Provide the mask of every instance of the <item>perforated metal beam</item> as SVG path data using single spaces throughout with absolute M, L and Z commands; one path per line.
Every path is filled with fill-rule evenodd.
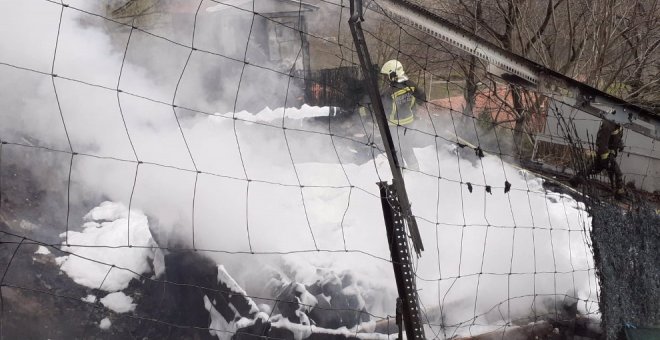
M 511 73 L 533 84 L 537 84 L 538 80 L 538 76 L 537 71 L 513 59 L 508 55 L 492 44 L 482 39 L 475 39 L 474 34 L 466 31 L 459 27 L 452 24 L 420 7 L 405 1 L 385 0 L 379 0 L 371 3 L 370 8 L 384 13 L 397 22 L 413 27 L 455 47 L 486 61 L 490 64 L 498 67 L 504 71 Z
M 416 287 L 416 279 L 412 267 L 404 221 L 396 194 L 396 187 L 385 182 L 379 182 L 381 200 L 392 261 L 393 268 L 399 296 L 401 303 L 401 312 L 407 339 L 416 340 L 425 339 L 425 335 L 423 325 L 420 318 L 420 313 L 419 300 Z
M 574 99 L 576 107 L 595 116 L 624 124 L 629 128 L 646 136 L 656 139 L 660 139 L 660 115 L 654 113 L 639 107 L 547 68 L 530 60 L 502 48 L 458 26 L 419 6 L 404 0 L 374 0 L 369 3 L 369 9 L 380 12 L 389 17 L 394 21 L 421 31 L 487 62 L 490 71 L 508 81 L 552 95 L 568 96 Z

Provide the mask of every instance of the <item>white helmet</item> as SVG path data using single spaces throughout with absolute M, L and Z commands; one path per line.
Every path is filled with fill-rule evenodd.
M 408 80 L 408 78 L 405 73 L 402 64 L 397 60 L 392 59 L 384 63 L 380 71 L 380 73 L 387 75 L 390 81 L 402 82 Z

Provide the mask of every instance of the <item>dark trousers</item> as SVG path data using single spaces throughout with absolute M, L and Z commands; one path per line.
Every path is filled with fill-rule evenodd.
M 617 191 L 623 188 L 623 175 L 616 159 L 616 152 L 610 151 L 609 157 L 603 160 L 598 154 L 592 164 L 588 167 L 586 171 L 578 173 L 575 180 L 579 183 L 584 181 L 585 177 L 598 174 L 604 170 L 606 170 L 613 190 Z
M 617 161 L 616 160 L 616 154 L 611 152 L 609 157 L 601 166 L 599 169 L 594 169 L 595 173 L 599 173 L 603 170 L 607 171 L 611 186 L 614 190 L 618 190 L 623 188 L 623 176 Z

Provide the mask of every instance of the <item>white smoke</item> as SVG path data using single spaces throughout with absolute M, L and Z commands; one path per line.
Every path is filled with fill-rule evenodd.
M 4 141 L 78 152 L 72 163 L 70 193 L 67 189 L 70 154 L 3 144 L 3 167 L 10 161 L 32 172 L 37 186 L 49 189 L 57 211 L 41 211 L 58 217 L 55 224 L 41 226 L 56 235 L 65 230 L 63 212 L 71 207 L 70 227 L 77 225 L 83 214 L 106 199 L 145 211 L 159 245 L 209 250 L 208 255 L 226 266 L 248 293 L 259 296 L 269 270 L 282 271 L 307 284 L 321 278 L 323 272 L 353 272 L 367 300 L 369 312 L 380 316 L 393 315 L 396 292 L 376 181 L 392 179 L 383 154 L 364 164 L 345 163 L 354 153 L 370 154 L 371 147 L 327 135 L 327 129 L 295 118 L 320 115 L 320 108 L 284 109 L 288 78 L 254 66 L 247 66 L 238 91 L 242 63 L 197 51 L 187 60 L 191 50 L 134 29 L 125 60 L 123 56 L 131 29 L 66 7 L 59 25 L 61 6 L 49 1 L 0 2 L 0 92 L 0 137 Z M 465 322 L 470 331 L 487 330 L 517 318 L 548 312 L 544 303 L 554 293 L 592 301 L 581 307 L 593 312 L 597 286 L 584 230 L 591 225 L 582 205 L 566 196 L 544 191 L 538 179 L 493 157 L 465 160 L 452 143 L 431 141 L 416 151 L 424 174 L 405 172 L 406 184 L 426 249 L 416 264 L 419 294 L 432 324 Z M 246 12 L 231 8 L 220 12 L 225 21 L 199 15 L 195 40 L 196 47 L 242 60 L 247 40 Z M 192 12 L 175 23 L 182 30 L 152 29 L 156 33 L 188 46 L 192 41 Z M 267 94 L 281 99 L 277 109 L 232 112 L 238 92 L 238 109 L 258 100 Z M 101 6 L 72 3 L 99 14 L 106 15 Z M 250 46 L 247 59 L 258 60 L 259 45 Z M 211 114 L 204 114 L 168 105 L 172 103 Z M 503 191 L 505 180 L 514 188 L 507 195 Z M 492 185 L 492 194 L 485 193 L 485 185 Z M 474 185 L 472 194 L 467 190 L 467 181 Z M 60 33 L 55 57 L 55 43 L 59 26 Z M 8 65 L 37 70 L 44 75 Z M 56 78 L 50 76 L 53 59 Z M 294 130 L 326 131 L 322 134 Z

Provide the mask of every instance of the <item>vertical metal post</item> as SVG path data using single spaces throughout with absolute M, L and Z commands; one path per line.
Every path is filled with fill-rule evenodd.
M 399 161 L 396 155 L 394 143 L 389 128 L 388 123 L 378 89 L 377 79 L 373 69 L 365 38 L 361 27 L 362 15 L 362 0 L 350 0 L 350 6 L 351 16 L 349 23 L 355 46 L 360 62 L 366 87 L 369 93 L 372 108 L 383 142 L 393 177 L 393 185 L 396 186 L 396 190 L 403 217 L 407 223 L 414 249 L 419 257 L 424 249 L 415 218 L 412 214 Z
M 379 185 L 382 205 L 394 272 L 399 296 L 397 300 L 397 322 L 400 334 L 402 326 L 399 322 L 401 317 L 406 333 L 407 339 L 412 340 L 425 339 L 424 329 L 420 319 L 420 311 L 414 273 L 412 270 L 412 265 L 408 248 L 407 237 L 404 226 L 404 219 L 401 213 L 401 208 L 397 200 L 396 189 L 394 185 L 389 185 L 385 182 L 380 182 Z M 399 300 L 401 309 L 399 317 Z
M 429 101 L 433 99 L 432 96 L 432 92 L 433 78 L 433 74 L 431 74 L 430 77 L 428 91 L 425 93 L 427 93 L 426 97 L 427 96 L 426 100 Z
M 373 70 L 365 38 L 361 27 L 362 15 L 362 0 L 350 0 L 350 7 L 351 16 L 349 24 L 358 56 L 360 61 L 366 87 L 369 93 L 372 108 L 383 142 L 393 177 L 391 186 L 386 182 L 379 182 L 381 201 L 398 292 L 401 310 L 400 316 L 404 327 L 399 326 L 399 330 L 405 328 L 407 339 L 412 340 L 425 339 L 423 326 L 420 320 L 420 313 L 414 273 L 413 274 L 408 244 L 408 236 L 406 232 L 406 222 L 412 241 L 413 247 L 419 257 L 424 249 L 415 219 L 412 213 L 399 163 L 378 88 L 377 80 Z
M 300 20 L 300 27 L 299 27 L 301 34 L 301 46 L 302 50 L 303 70 L 303 81 L 308 83 L 311 78 L 311 69 L 309 51 L 309 42 L 306 34 L 303 34 L 303 32 L 308 32 L 307 21 L 305 17 L 301 15 Z M 306 86 L 308 84 L 303 84 Z

